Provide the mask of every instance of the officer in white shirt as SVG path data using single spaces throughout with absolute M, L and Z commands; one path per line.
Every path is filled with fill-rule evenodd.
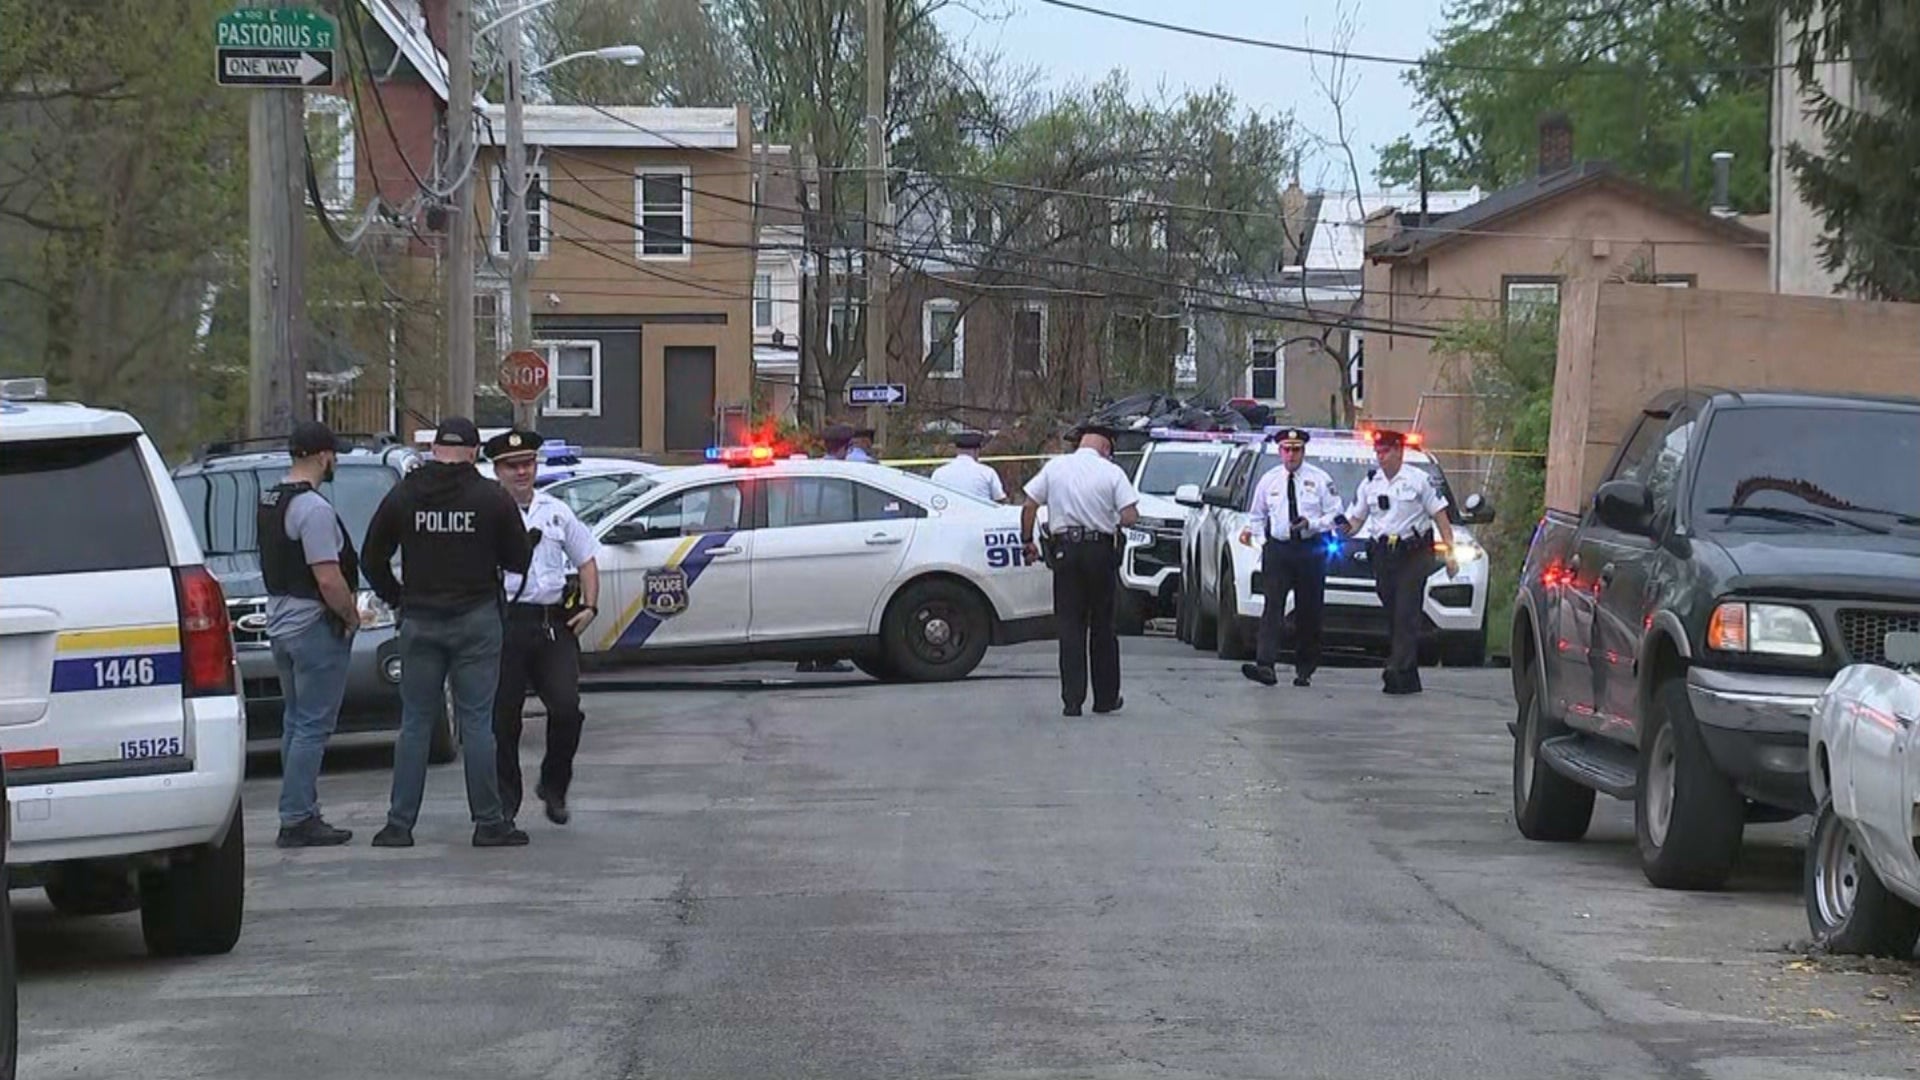
M 1354 503 L 1347 509 L 1345 532 L 1350 533 L 1369 524 L 1368 554 L 1375 571 L 1376 591 L 1390 620 L 1391 648 L 1383 678 L 1384 693 L 1409 694 L 1422 692 L 1417 659 L 1425 585 L 1435 568 L 1435 533 L 1445 548 L 1445 563 L 1450 577 L 1458 574 L 1447 501 L 1424 470 L 1404 467 L 1404 434 L 1382 429 L 1373 436 L 1378 465 L 1359 486 Z
M 516 428 L 489 439 L 485 449 L 500 482 L 519 507 L 534 550 L 527 575 L 505 574 L 506 614 L 493 716 L 500 792 L 506 817 L 513 820 L 522 802 L 523 785 L 519 754 L 524 702 L 529 685 L 538 694 L 548 713 L 547 744 L 535 790 L 551 823 L 564 825 L 570 819 L 567 796 L 584 720 L 580 704 L 578 636 L 598 613 L 597 541 L 566 504 L 534 487 L 542 436 Z M 565 606 L 569 565 L 579 572 L 580 604 Z
M 1122 708 L 1118 638 L 1113 624 L 1120 555 L 1119 530 L 1138 521 L 1138 496 L 1126 473 L 1112 461 L 1114 432 L 1108 427 L 1087 424 L 1079 429 L 1078 449 L 1049 461 L 1026 487 L 1021 519 L 1021 537 L 1029 564 L 1040 556 L 1033 534 L 1040 506 L 1047 507 L 1050 554 L 1047 561 L 1054 573 L 1053 592 L 1064 715 L 1079 717 L 1091 677 L 1094 713 L 1114 713 Z
M 958 451 L 953 460 L 936 468 L 928 477 L 931 481 L 946 488 L 974 496 L 985 501 L 996 503 L 1004 502 L 1006 498 L 1004 487 L 996 470 L 978 461 L 975 454 L 985 443 L 987 438 L 983 432 L 963 431 L 954 435 L 952 440 Z
M 1285 605 L 1289 591 L 1294 597 L 1295 686 L 1307 687 L 1320 659 L 1327 563 L 1325 536 L 1342 516 L 1343 506 L 1330 474 L 1304 460 L 1310 433 L 1298 427 L 1287 427 L 1271 436 L 1279 445 L 1281 467 L 1267 472 L 1256 489 L 1239 543 L 1250 546 L 1256 536 L 1262 538 L 1261 572 L 1264 601 L 1255 662 L 1242 665 L 1243 676 L 1271 687 L 1278 681 L 1273 669 L 1279 653 Z

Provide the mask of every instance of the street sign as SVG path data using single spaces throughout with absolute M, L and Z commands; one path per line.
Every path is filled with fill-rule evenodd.
M 223 86 L 295 88 L 332 85 L 335 80 L 338 27 L 333 18 L 321 12 L 297 8 L 242 8 L 221 17 L 216 23 L 216 82 Z
M 853 384 L 845 388 L 849 405 L 879 405 L 888 406 L 905 404 L 907 399 L 906 387 L 902 384 Z
M 503 392 L 512 400 L 521 404 L 530 404 L 538 400 L 548 387 L 550 376 L 549 366 L 543 354 L 533 350 L 520 350 L 508 354 L 500 368 L 498 384 Z

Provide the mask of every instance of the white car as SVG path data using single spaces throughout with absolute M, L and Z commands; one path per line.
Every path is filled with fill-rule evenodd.
M 601 610 L 582 636 L 583 649 L 605 663 L 667 663 L 850 658 L 875 678 L 926 681 L 962 678 L 976 667 L 988 647 L 1052 637 L 1051 574 L 1044 565 L 1026 560 L 1019 539 L 1019 508 L 989 504 L 887 466 L 842 461 L 777 458 L 763 446 L 709 452 L 718 462 L 630 478 L 623 488 L 588 508 L 582 517 L 600 540 Z
M 1201 649 L 1214 648 L 1222 659 L 1252 659 L 1264 603 L 1260 577 L 1260 545 L 1239 543 L 1257 482 L 1280 463 L 1277 448 L 1259 432 L 1227 436 L 1237 447 L 1220 462 L 1207 485 L 1184 488 L 1175 499 L 1197 512 L 1188 517 L 1182 543 L 1182 620 L 1179 635 Z M 1475 667 L 1485 662 L 1488 560 L 1466 526 L 1492 519 L 1482 496 L 1470 496 L 1463 505 L 1454 498 L 1439 463 L 1410 445 L 1404 465 L 1433 474 L 1451 506 L 1460 574 L 1450 578 L 1443 566 L 1428 579 L 1423 606 L 1426 628 L 1422 646 L 1423 662 Z M 1385 652 L 1391 629 L 1376 593 L 1363 538 L 1329 539 L 1323 643 Z M 1329 472 L 1341 497 L 1350 503 L 1357 486 L 1378 463 L 1363 431 L 1311 429 L 1306 460 Z
M 1132 480 L 1139 497 L 1139 522 L 1127 529 L 1119 574 L 1121 587 L 1116 604 L 1116 627 L 1121 634 L 1137 635 L 1143 632 L 1148 619 L 1175 615 L 1180 592 L 1181 542 L 1189 511 L 1172 500 L 1180 486 L 1206 484 L 1219 462 L 1234 446 L 1216 435 L 1155 429 L 1136 466 Z
M 240 798 L 245 756 L 245 720 L 226 605 L 162 459 L 137 422 L 125 413 L 44 401 L 44 380 L 8 380 L 0 399 L 0 496 L 9 524 L 0 534 L 0 735 L 11 815 L 8 858 L 10 886 L 44 885 L 55 908 L 72 915 L 140 911 L 146 945 L 155 955 L 225 954 L 238 940 L 243 919 L 245 872 Z
M 1814 937 L 1833 951 L 1911 958 L 1920 935 L 1920 632 L 1887 633 L 1882 652 L 1888 666 L 1860 662 L 1840 670 L 1819 700 L 1809 731 L 1810 781 L 1819 806 L 1805 861 L 1805 905 Z

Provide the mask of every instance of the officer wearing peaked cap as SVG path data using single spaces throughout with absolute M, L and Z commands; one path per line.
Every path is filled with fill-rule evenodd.
M 1279 447 L 1281 466 L 1266 473 L 1255 492 L 1239 542 L 1249 546 L 1257 535 L 1261 541 L 1261 578 L 1264 601 L 1255 662 L 1241 667 L 1246 678 L 1271 686 L 1278 680 L 1274 673 L 1289 592 L 1294 600 L 1295 686 L 1307 687 L 1319 661 L 1324 617 L 1324 600 L 1327 565 L 1325 538 L 1341 517 L 1342 505 L 1330 474 L 1304 460 L 1310 434 L 1302 428 L 1287 427 L 1271 436 Z
M 1377 466 L 1360 485 L 1354 502 L 1346 512 L 1348 533 L 1370 524 L 1368 551 L 1375 573 L 1375 589 L 1390 620 L 1391 646 L 1382 684 L 1385 694 L 1418 694 L 1422 688 L 1418 670 L 1418 649 L 1426 582 L 1436 569 L 1435 533 L 1444 545 L 1446 567 L 1450 577 L 1458 574 L 1447 501 L 1424 469 L 1404 467 L 1405 435 L 1399 431 L 1379 430 L 1373 435 Z
M 877 460 L 873 455 L 873 443 L 877 433 L 873 428 L 862 427 L 852 429 L 849 449 L 846 456 L 847 460 L 871 463 Z
M 996 470 L 978 461 L 975 454 L 986 443 L 986 436 L 982 432 L 964 431 L 953 435 L 952 441 L 957 451 L 954 459 L 934 469 L 929 478 L 933 483 L 994 503 L 1004 502 L 1006 497 L 1004 487 Z

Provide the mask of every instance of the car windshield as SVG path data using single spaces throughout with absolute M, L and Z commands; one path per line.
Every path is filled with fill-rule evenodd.
M 209 555 L 231 555 L 257 552 L 256 513 L 261 491 L 281 482 L 287 472 L 284 465 L 257 468 L 211 471 L 175 478 L 175 483 L 201 545 Z M 400 477 L 384 464 L 352 463 L 342 460 L 337 467 L 334 480 L 319 487 L 319 492 L 333 504 L 357 546 L 363 546 L 367 528 L 379 503 Z
M 1182 484 L 1205 485 L 1218 459 L 1217 453 L 1157 450 L 1146 456 L 1135 485 L 1139 493 L 1160 496 L 1171 496 Z
M 1731 409 L 1714 414 L 1699 460 L 1690 503 L 1694 520 L 1704 529 L 1727 532 L 1852 531 L 1879 532 L 1920 530 L 1920 472 L 1913 467 L 1920 458 L 1920 411 L 1836 407 Z
M 595 526 L 636 497 L 651 490 L 659 484 L 658 480 L 645 476 L 635 476 L 628 479 L 616 488 L 578 510 L 577 517 L 590 528 Z

